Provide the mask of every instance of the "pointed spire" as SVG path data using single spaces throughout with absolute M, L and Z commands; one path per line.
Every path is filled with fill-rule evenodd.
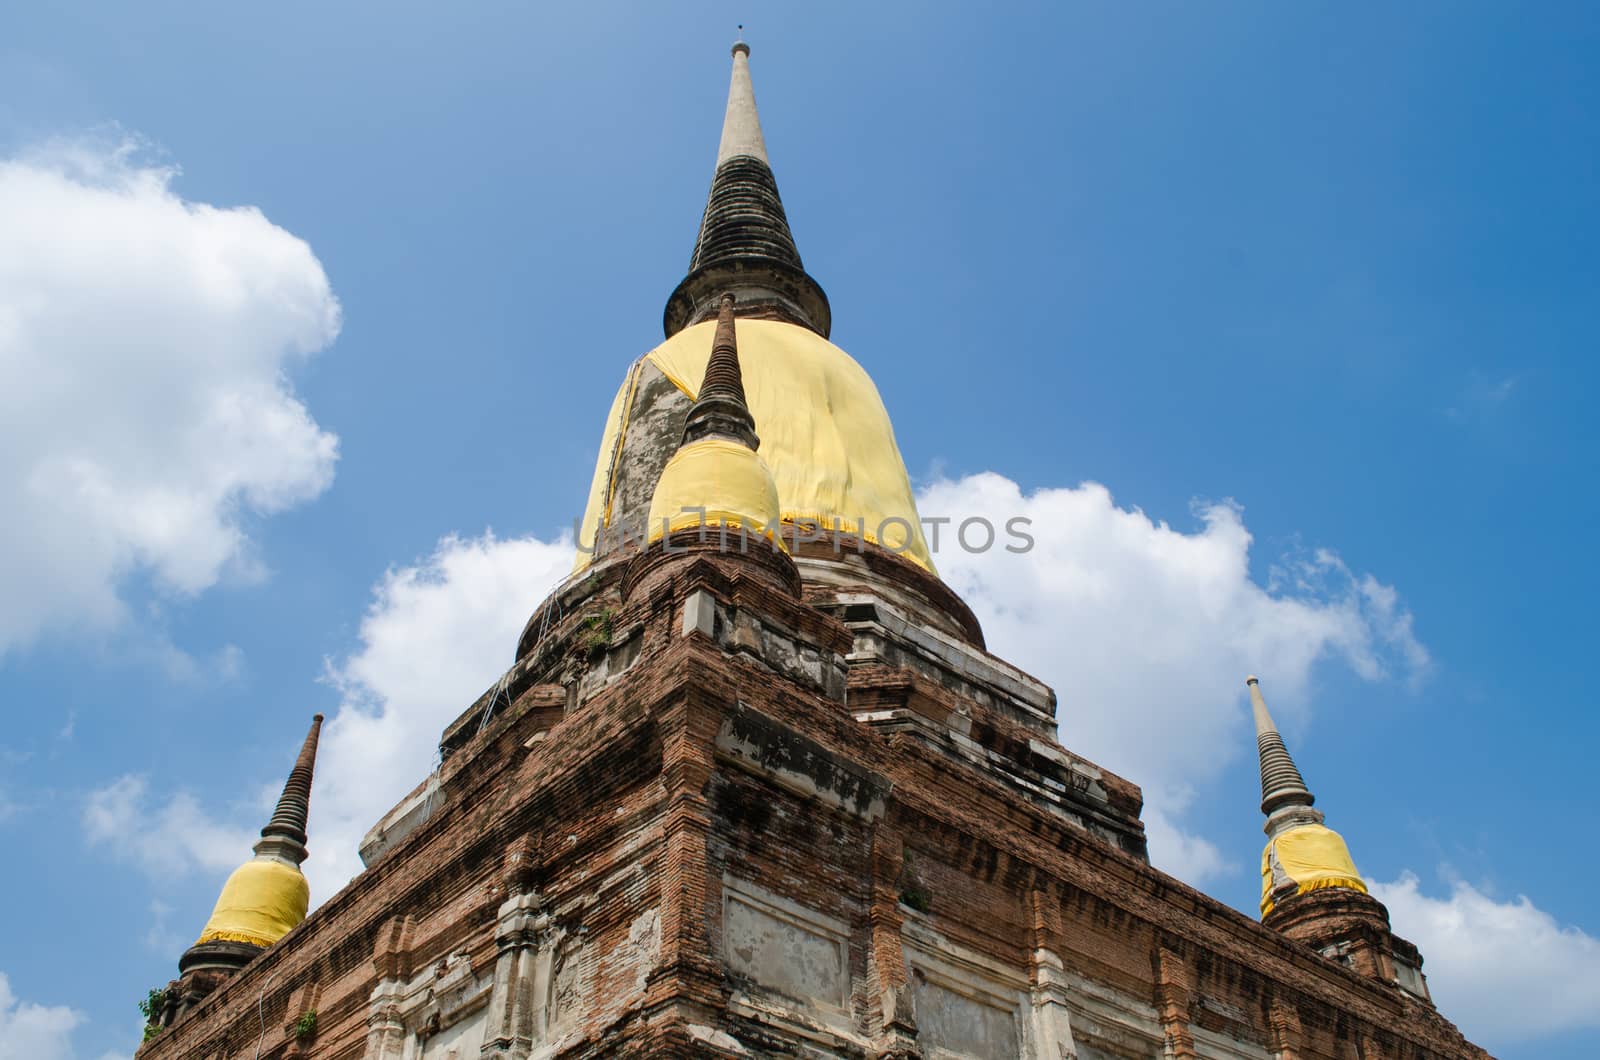
M 1292 806 L 1311 807 L 1314 803 L 1314 797 L 1306 786 L 1285 745 L 1267 708 L 1259 689 L 1259 681 L 1254 675 L 1247 678 L 1257 736 L 1260 765 L 1262 795 L 1261 810 L 1270 817 L 1276 810 Z
M 687 275 L 667 301 L 663 327 L 668 338 L 691 324 L 712 318 L 718 311 L 720 294 L 732 290 L 743 315 L 782 320 L 808 328 L 826 337 L 831 329 L 831 313 L 823 288 L 804 270 L 768 160 L 749 70 L 750 46 L 741 40 L 733 46 L 733 70 L 714 177 Z
M 1261 908 L 1264 924 L 1325 954 L 1346 953 L 1353 942 L 1367 954 L 1353 963 L 1348 955 L 1341 960 L 1364 975 L 1393 982 L 1394 973 L 1369 951 L 1373 940 L 1390 947 L 1388 915 L 1381 903 L 1371 898 L 1342 835 L 1325 825 L 1323 813 L 1313 807 L 1314 799 L 1287 750 L 1260 692 L 1258 679 L 1253 676 L 1247 678 L 1259 750 L 1262 794 L 1261 809 L 1267 818 L 1262 828 L 1268 838 L 1261 856 L 1262 891 Z
M 733 70 L 721 139 L 717 159 L 718 166 L 737 156 L 749 156 L 764 163 L 768 162 L 749 69 L 750 46 L 742 40 L 733 45 Z
M 286 782 L 271 819 L 261 831 L 262 841 L 255 846 L 259 854 L 268 846 L 275 848 L 275 852 L 287 853 L 297 864 L 304 859 L 310 796 L 320 731 L 324 718 L 320 713 L 313 715 L 312 723 L 299 754 Z
M 682 443 L 686 444 L 708 436 L 719 435 L 739 441 L 753 451 L 758 449 L 760 444 L 746 400 L 738 354 L 734 311 L 735 299 L 731 293 L 724 293 L 721 298 L 712 349 L 697 398 L 687 414 Z
M 215 979 L 191 980 L 189 972 L 236 972 L 262 950 L 274 944 L 304 919 L 309 906 L 309 886 L 300 868 L 308 853 L 306 846 L 309 803 L 316 754 L 323 714 L 316 714 L 272 816 L 255 845 L 253 858 L 240 865 L 229 877 L 198 940 L 180 957 L 179 966 L 191 1004 L 218 985 Z

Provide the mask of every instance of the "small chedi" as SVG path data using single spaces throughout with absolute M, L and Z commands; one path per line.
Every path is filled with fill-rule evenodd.
M 717 165 L 688 272 L 667 301 L 664 342 L 630 366 L 605 423 L 574 575 L 532 611 L 505 674 L 440 734 L 440 765 L 369 831 L 360 848 L 366 870 L 309 916 L 302 875 L 318 717 L 253 858 L 234 873 L 157 1013 L 142 1060 L 308 1057 L 391 1060 L 597 1056 L 1297 1060 L 1482 1060 L 1430 1000 L 1417 948 L 1394 935 L 1337 833 L 1327 828 L 1251 677 L 1267 836 L 1259 923 L 1149 865 L 1138 788 L 1059 744 L 1055 692 L 989 651 L 974 613 L 937 576 L 885 407 L 863 367 L 831 342 L 829 300 L 802 264 L 768 160 L 743 43 L 738 43 Z

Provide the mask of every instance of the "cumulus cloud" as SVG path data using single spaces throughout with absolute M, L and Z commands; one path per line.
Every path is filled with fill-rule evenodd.
M 118 139 L 53 143 L 0 161 L 0 510 L 0 656 L 50 631 L 116 625 L 126 610 L 119 589 L 133 575 L 177 596 L 199 593 L 225 577 L 255 574 L 245 519 L 300 504 L 327 488 L 333 473 L 338 440 L 317 425 L 286 379 L 293 365 L 332 342 L 339 328 L 339 307 L 311 247 L 249 207 L 222 208 L 185 200 L 173 189 L 176 169 L 144 160 L 137 143 Z
M 511 664 L 520 627 L 552 588 L 570 571 L 575 551 L 568 536 L 549 543 L 531 537 L 500 539 L 487 533 L 474 539 L 447 535 L 430 555 L 415 564 L 387 571 L 374 588 L 373 599 L 359 627 L 359 646 L 350 656 L 328 663 L 327 680 L 341 692 L 341 704 L 322 730 L 311 810 L 311 856 L 304 867 L 318 903 L 360 871 L 358 845 L 369 828 L 434 768 L 439 733 Z M 248 857 L 261 821 L 233 823 L 232 815 L 215 815 L 186 790 L 157 796 L 145 776 L 129 773 L 88 794 L 81 821 L 87 842 L 159 881 L 197 872 L 224 874 Z M 152 905 L 152 930 L 146 941 L 158 948 L 170 941 L 164 904 Z M 260 777 L 260 814 L 269 812 L 284 778 Z
M 1172 813 L 1186 809 L 1191 799 L 1187 793 L 1166 796 L 1168 801 L 1175 804 L 1175 809 L 1170 810 L 1159 805 L 1147 804 L 1142 813 L 1149 851 L 1155 864 L 1169 874 L 1192 883 L 1197 883 L 1219 875 L 1229 867 L 1230 861 L 1214 843 L 1185 829 L 1173 819 Z
M 84 1022 L 82 1014 L 67 1006 L 47 1006 L 20 1000 L 13 994 L 7 974 L 0 972 L 0 1060 L 72 1060 L 74 1053 L 71 1039 L 74 1030 Z
M 89 794 L 82 817 L 85 836 L 91 845 L 108 850 L 114 857 L 133 865 L 154 880 L 172 879 L 196 870 L 220 873 L 230 871 L 248 856 L 256 835 L 251 830 L 217 821 L 189 792 L 176 792 L 163 801 L 152 798 L 146 777 L 129 774 Z
M 1186 532 L 1116 504 L 1107 488 L 1094 483 L 1024 493 L 1016 483 L 993 472 L 929 484 L 917 498 L 923 517 L 984 518 L 999 529 L 1018 516 L 1030 520 L 1031 550 L 1014 553 L 1001 546 L 1018 541 L 1002 532 L 997 547 L 969 553 L 947 529 L 936 557 L 941 575 L 977 612 L 991 649 L 1054 686 L 1063 744 L 1144 786 L 1152 859 L 1172 873 L 1196 882 L 1223 868 L 1224 858 L 1206 839 L 1183 832 L 1182 815 L 1198 789 L 1254 745 L 1242 694 L 1245 675 L 1258 672 L 1276 712 L 1288 719 L 1303 711 L 1313 666 L 1324 659 L 1343 663 L 1366 679 L 1414 679 L 1426 670 L 1429 659 L 1395 590 L 1368 575 L 1357 575 L 1329 550 L 1290 554 L 1271 564 L 1264 584 L 1251 576 L 1251 538 L 1239 506 L 1227 502 L 1196 505 L 1197 527 Z M 986 536 L 975 529 L 967 538 L 975 546 Z
M 312 808 L 312 852 L 306 868 L 317 902 L 339 889 L 360 867 L 357 848 L 367 830 L 433 769 L 439 733 L 511 665 L 520 629 L 545 596 L 570 571 L 575 551 L 568 536 L 549 543 L 530 537 L 503 539 L 488 533 L 476 538 L 445 537 L 430 556 L 416 564 L 386 572 L 359 629 L 360 647 L 347 658 L 330 664 L 330 678 L 342 693 L 341 707 L 323 728 Z
M 1489 1044 L 1517 1042 L 1552 1033 L 1600 1027 L 1600 940 L 1571 925 L 1563 925 L 1524 896 L 1498 902 L 1465 882 L 1455 881 L 1447 898 L 1424 895 L 1416 876 L 1408 872 L 1392 883 L 1373 882 L 1372 891 L 1388 908 L 1396 932 L 1416 943 L 1423 953 L 1430 991 L 1441 1010 L 1458 1020 L 1466 1033 Z

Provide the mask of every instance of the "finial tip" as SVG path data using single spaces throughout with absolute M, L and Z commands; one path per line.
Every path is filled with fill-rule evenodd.
M 1258 678 L 1254 675 L 1249 675 L 1246 679 L 1246 686 L 1258 684 L 1259 682 Z
M 313 714 L 313 722 L 320 723 L 324 721 L 324 715 L 319 712 Z

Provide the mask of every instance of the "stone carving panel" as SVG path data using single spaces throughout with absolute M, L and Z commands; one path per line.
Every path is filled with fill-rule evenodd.
M 1078 1045 L 1078 1060 L 1158 1060 L 1157 1055 L 1146 1050 L 1136 1051 L 1110 1051 L 1085 1042 Z
M 420 1060 L 475 1060 L 479 1057 L 485 1029 L 484 1009 L 480 1008 L 469 1017 L 445 1027 L 421 1041 Z
M 563 926 L 536 893 L 530 892 L 509 897 L 500 907 L 496 932 L 497 952 L 488 1020 L 482 1056 L 522 1060 L 538 1047 L 558 1047 L 564 1038 L 578 1032 L 589 1012 L 593 972 L 593 954 L 583 946 L 584 928 Z
M 1072 1025 L 1080 1060 L 1158 1060 L 1164 1053 L 1164 1034 L 1158 1014 L 1148 998 L 1134 997 L 1106 984 L 1071 973 L 1066 976 L 1072 1008 Z M 1201 1056 L 1232 1059 L 1229 1055 L 1202 1049 Z
M 793 999 L 836 1010 L 848 1008 L 850 989 L 846 930 L 842 924 L 747 883 L 729 880 L 725 882 L 723 928 L 725 962 L 733 973 Z
M 466 953 L 449 955 L 407 980 L 394 977 L 380 980 L 371 997 L 367 1048 L 364 1056 L 371 1060 L 466 1060 L 478 1057 L 484 1039 L 491 980 L 477 973 Z
M 985 991 L 961 988 L 958 984 L 941 982 L 923 969 L 915 968 L 912 975 L 915 1012 L 920 1041 L 928 1057 L 991 1060 L 1023 1057 L 1023 1046 L 1018 1003 Z
M 1071 1030 L 1047 1026 L 1038 1034 L 1034 1025 L 1039 1014 L 1030 993 L 1030 971 L 957 944 L 937 931 L 927 919 L 913 914 L 901 927 L 919 1045 L 926 1060 L 1055 1060 L 1071 1052 Z
M 584 1012 L 587 993 L 583 948 L 571 937 L 561 940 L 553 949 L 551 958 L 549 1014 L 550 1029 L 564 1028 L 579 1021 Z

